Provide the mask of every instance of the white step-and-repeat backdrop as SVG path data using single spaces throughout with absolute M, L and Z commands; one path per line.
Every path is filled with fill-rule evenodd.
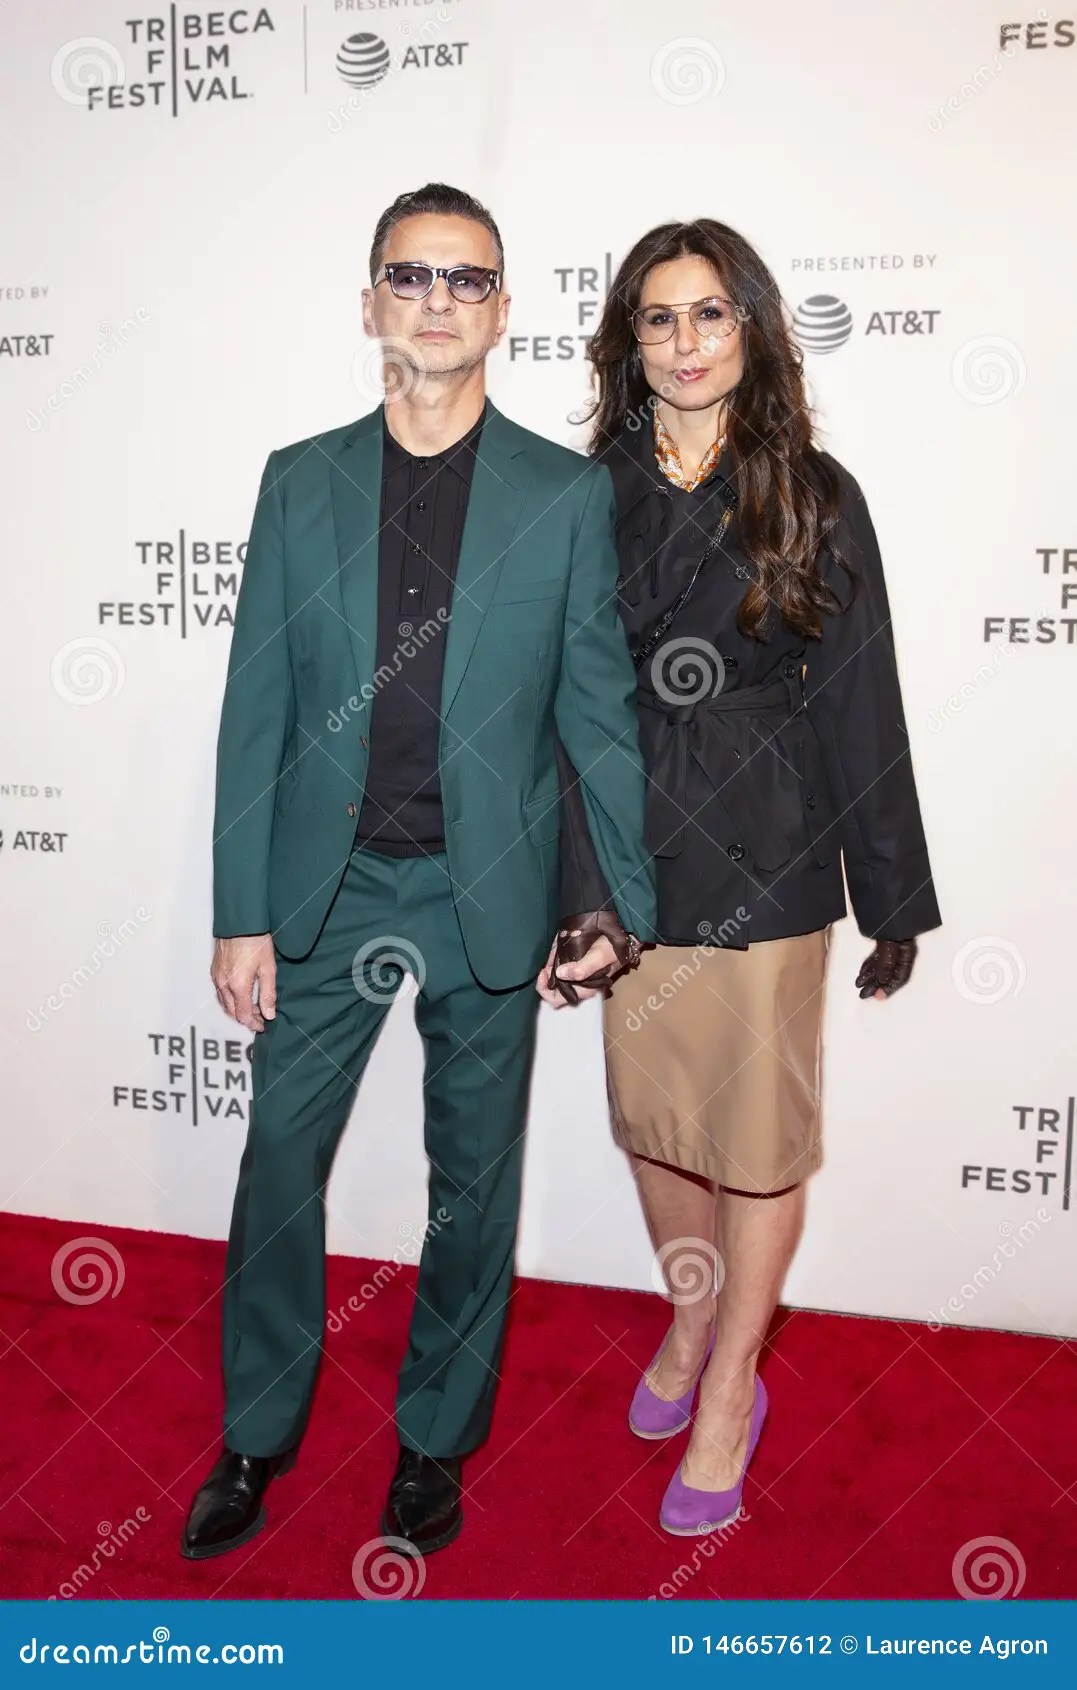
M 522 423 L 582 449 L 587 345 L 610 273 L 631 241 L 656 222 L 708 214 L 738 227 L 762 250 L 798 323 L 824 443 L 861 479 L 884 547 L 913 754 L 945 926 L 925 938 L 911 986 L 887 1004 L 860 1001 L 852 982 L 867 946 L 850 917 L 836 929 L 825 1024 L 826 1154 L 785 1298 L 800 1306 L 1077 1335 L 1072 870 L 1077 509 L 1074 496 L 1076 26 L 1030 6 L 868 7 L 846 0 L 747 8 L 704 0 L 453 0 L 126 8 L 110 0 L 11 0 L 2 21 L 3 266 L 0 276 L 0 388 L 4 418 L 2 754 L 0 772 L 4 1108 L 2 1206 L 71 1220 L 73 1241 L 113 1224 L 223 1238 L 249 1113 L 248 1035 L 220 1013 L 209 980 L 213 750 L 236 592 L 260 471 L 268 449 L 355 418 L 380 397 L 358 300 L 376 215 L 403 189 L 448 179 L 489 204 L 506 242 L 511 329 L 488 370 L 495 402 Z M 518 1265 L 540 1276 L 648 1288 L 653 1260 L 627 1166 L 607 1135 L 599 1006 L 541 1013 Z M 330 1186 L 331 1249 L 409 1261 L 425 1216 L 420 1047 L 410 986 L 391 1012 L 363 1083 Z

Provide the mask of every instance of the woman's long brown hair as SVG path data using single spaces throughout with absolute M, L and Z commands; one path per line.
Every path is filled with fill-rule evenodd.
M 619 267 L 589 349 L 597 397 L 585 420 L 594 423 L 588 451 L 595 455 L 611 447 L 626 425 L 651 426 L 651 412 L 658 397 L 648 385 L 631 323 L 648 273 L 658 264 L 689 255 L 706 260 L 717 271 L 724 296 L 749 312 L 740 329 L 744 337 L 744 375 L 727 400 L 727 443 L 738 500 L 736 519 L 739 540 L 756 573 L 738 612 L 738 628 L 749 637 L 767 638 L 771 605 L 803 636 L 819 637 L 822 613 L 841 608 L 817 564 L 823 540 L 846 574 L 853 575 L 832 534 L 841 513 L 841 489 L 837 476 L 812 442 L 811 412 L 804 390 L 803 355 L 786 325 L 776 281 L 756 250 L 732 228 L 710 219 L 656 226 L 634 245 Z

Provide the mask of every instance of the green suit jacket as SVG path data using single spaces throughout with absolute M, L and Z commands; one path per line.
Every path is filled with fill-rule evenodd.
M 623 924 L 643 939 L 655 939 L 656 901 L 653 863 L 643 846 L 644 776 L 638 737 L 634 669 L 615 602 L 614 490 L 608 469 L 513 423 L 489 402 L 471 487 L 449 617 L 418 625 L 412 639 L 445 639 L 438 764 L 452 892 L 470 966 L 488 988 L 514 987 L 539 971 L 558 920 L 560 792 L 555 748 L 558 734 L 580 776 L 591 837 Z M 296 960 L 312 949 L 349 858 L 364 790 L 372 714 L 380 684 L 375 665 L 382 405 L 352 424 L 271 452 L 263 474 L 239 591 L 218 737 L 214 831 L 214 935 L 271 932 L 281 953 Z

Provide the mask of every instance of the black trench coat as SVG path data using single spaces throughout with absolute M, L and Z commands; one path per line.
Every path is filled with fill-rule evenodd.
M 639 666 L 637 688 L 641 744 L 648 781 L 644 842 L 656 861 L 660 944 L 720 944 L 743 950 L 752 942 L 813 931 L 847 914 L 842 862 L 858 927 L 867 938 L 908 939 L 940 924 L 904 718 L 886 586 L 874 527 L 857 480 L 828 454 L 843 486 L 838 541 L 858 580 L 855 591 L 825 545 L 819 567 L 844 609 L 824 618 L 822 640 L 804 639 L 773 611 L 771 636 L 764 642 L 739 634 L 735 616 L 751 572 L 732 520 L 718 551 L 711 554 L 655 656 Z M 650 423 L 623 434 L 601 454 L 613 477 L 617 514 L 618 600 L 628 643 L 634 651 L 687 582 L 724 509 L 726 454 L 699 488 L 687 493 L 671 484 L 656 464 Z M 591 842 L 577 771 L 558 746 L 562 790 L 561 907 L 563 915 L 613 905 Z

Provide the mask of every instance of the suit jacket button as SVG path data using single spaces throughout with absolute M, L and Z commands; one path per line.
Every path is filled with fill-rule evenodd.
M 355 803 L 351 801 L 346 805 L 348 817 L 355 817 L 357 813 L 357 808 Z
M 739 843 L 735 843 L 729 847 L 728 853 L 732 860 L 740 860 L 744 854 L 744 846 Z

